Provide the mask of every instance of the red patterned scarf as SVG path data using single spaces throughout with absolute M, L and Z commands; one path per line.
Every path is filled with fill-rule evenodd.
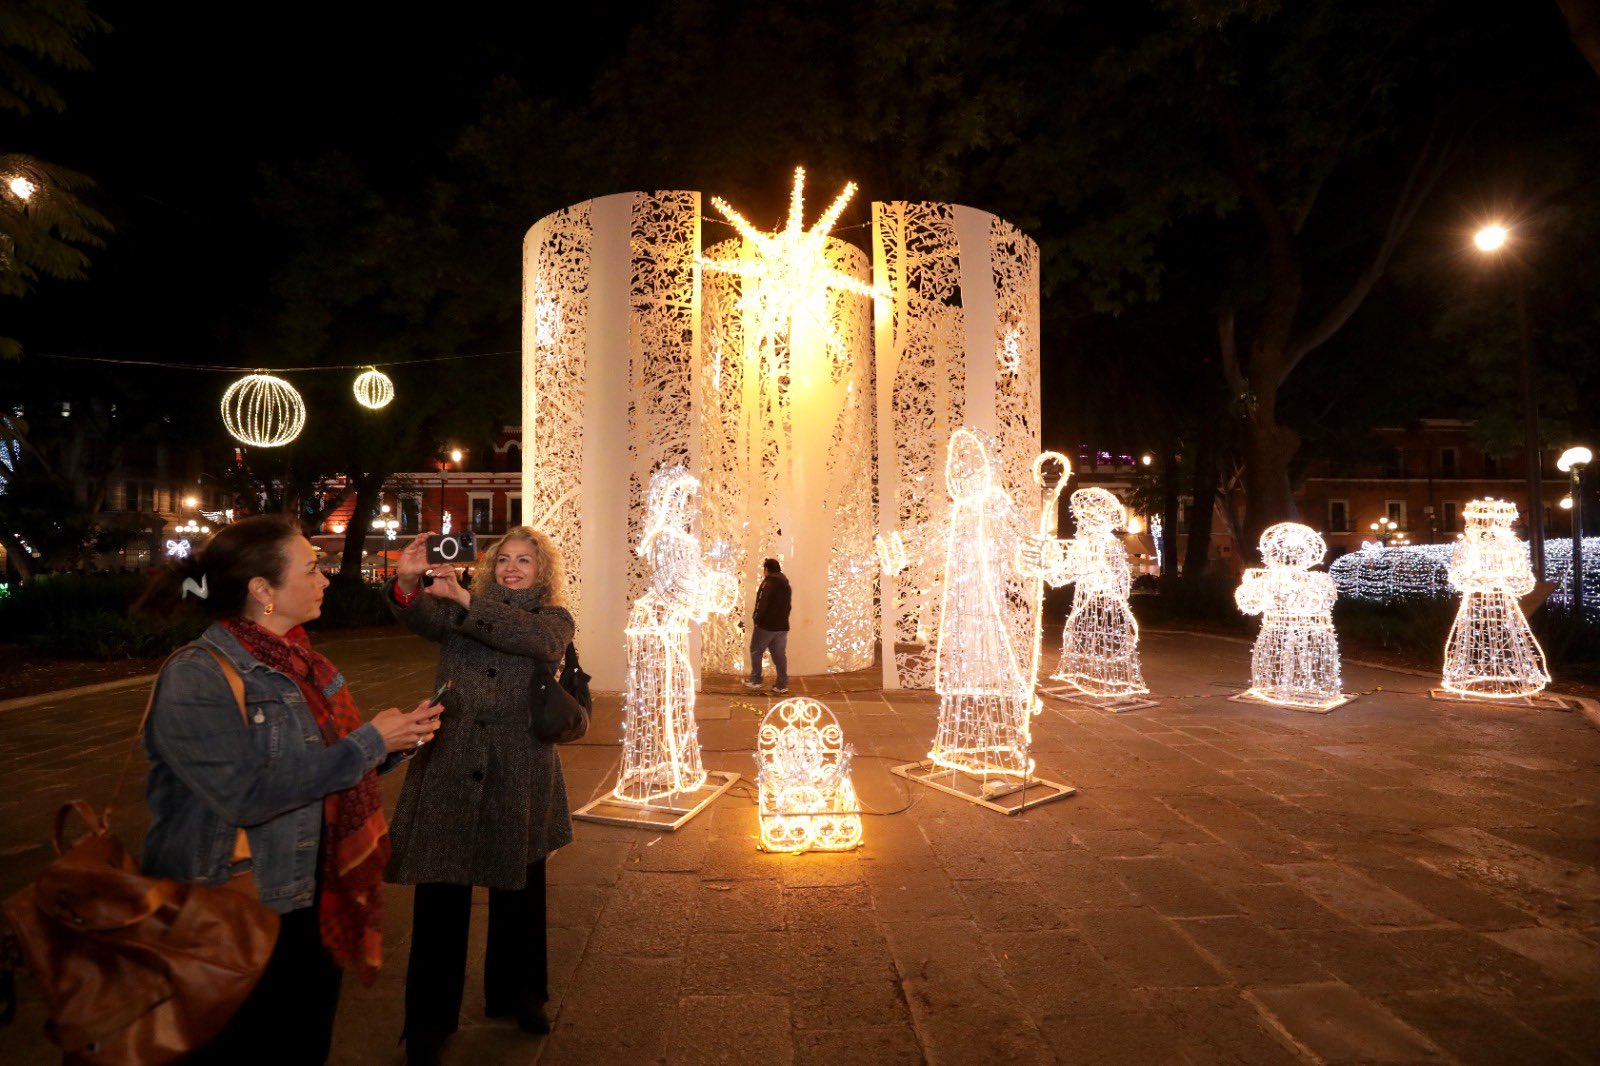
M 322 941 L 336 963 L 354 969 L 364 984 L 371 984 L 381 963 L 382 873 L 391 849 L 375 771 L 366 773 L 354 787 L 324 797 L 319 920 Z M 364 723 L 360 712 L 334 663 L 312 649 L 303 627 L 296 627 L 280 639 L 252 621 L 231 618 L 222 623 L 256 659 L 293 679 L 304 696 L 326 744 L 332 745 Z

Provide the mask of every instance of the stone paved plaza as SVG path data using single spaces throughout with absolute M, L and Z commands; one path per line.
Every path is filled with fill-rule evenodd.
M 1600 734 L 1582 713 L 1432 702 L 1427 677 L 1347 665 L 1346 688 L 1367 694 L 1325 717 L 1226 701 L 1248 674 L 1248 647 L 1211 637 L 1148 633 L 1145 668 L 1160 705 L 1120 715 L 1050 703 L 1034 728 L 1040 774 L 1078 786 L 1078 795 L 1010 819 L 889 775 L 889 766 L 922 758 L 932 731 L 934 699 L 845 684 L 818 685 L 858 753 L 854 781 L 865 805 L 892 815 L 867 818 L 865 847 L 851 854 L 788 857 L 759 854 L 750 790 L 738 789 L 675 835 L 583 823 L 550 867 L 553 1034 L 542 1042 L 482 1016 L 482 987 L 471 969 L 462 1025 L 450 1052 L 456 1063 L 1227 1063 L 1364 1062 L 1556 1063 L 1600 1061 Z M 65 799 L 102 793 L 145 699 L 136 687 L 0 711 L 0 891 L 11 893 L 46 862 L 48 816 Z M 389 892 L 387 966 L 373 988 L 347 983 L 333 1061 L 397 1064 L 410 891 Z M 327 642 L 367 710 L 425 695 L 436 652 L 417 638 L 398 636 Z M 756 721 L 772 700 L 713 683 L 700 702 L 707 766 L 750 774 Z M 603 697 L 589 740 L 562 752 L 574 804 L 603 789 L 618 759 L 618 701 Z M 17 1066 L 53 1061 L 36 1000 L 26 999 L 15 1025 L 0 1031 L 0 1061 Z M 130 844 L 143 832 L 137 780 L 116 826 Z M 475 966 L 481 967 L 483 922 L 475 922 Z

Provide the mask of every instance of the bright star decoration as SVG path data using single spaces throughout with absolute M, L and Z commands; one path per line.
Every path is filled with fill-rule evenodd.
M 740 307 L 760 344 L 786 336 L 796 317 L 803 315 L 819 323 L 826 322 L 828 293 L 835 289 L 870 297 L 884 294 L 871 284 L 831 267 L 826 254 L 829 233 L 858 188 L 850 181 L 809 229 L 803 226 L 805 168 L 797 166 L 791 194 L 790 210 L 785 228 L 770 234 L 757 229 L 740 213 L 719 196 L 711 201 L 747 242 L 746 256 L 729 259 L 701 258 L 700 263 L 706 269 L 740 275 L 743 281 Z

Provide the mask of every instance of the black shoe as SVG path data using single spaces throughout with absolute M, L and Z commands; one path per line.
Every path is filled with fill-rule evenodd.
M 519 998 L 513 1012 L 520 1028 L 527 1033 L 539 1035 L 550 1034 L 551 1024 L 547 1015 L 545 1001 L 528 996 Z
M 405 1036 L 406 1066 L 439 1066 L 443 1061 L 443 1050 L 449 1034 L 421 1032 Z

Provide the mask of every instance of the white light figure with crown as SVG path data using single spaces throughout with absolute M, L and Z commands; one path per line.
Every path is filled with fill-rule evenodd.
M 1327 546 L 1318 532 L 1298 523 L 1279 523 L 1264 530 L 1259 544 L 1265 567 L 1246 569 L 1234 599 L 1243 613 L 1263 615 L 1263 624 L 1252 651 L 1252 682 L 1244 697 L 1270 704 L 1314 711 L 1327 711 L 1347 701 L 1341 690 L 1340 658 L 1331 612 L 1338 595 L 1331 575 L 1309 569 L 1323 562 Z
M 1541 691 L 1550 681 L 1545 659 L 1517 600 L 1533 590 L 1537 584 L 1524 546 L 1511 529 L 1519 511 L 1511 502 L 1488 498 L 1471 501 L 1463 510 L 1466 531 L 1456 545 L 1448 571 L 1449 582 L 1464 594 L 1447 640 L 1443 676 L 1443 689 L 1460 695 L 1498 699 L 1531 696 Z
M 1046 578 L 1054 586 L 1075 582 L 1074 601 L 1063 631 L 1062 653 L 1053 679 L 1064 681 L 1086 695 L 1097 698 L 1115 698 L 1147 693 L 1138 653 L 1138 627 L 1128 603 L 1132 583 L 1127 554 L 1115 531 L 1127 525 L 1127 509 L 1113 494 L 1103 488 L 1094 487 L 1075 490 L 1069 500 L 1078 531 L 1065 544 L 1065 564 Z
M 844 744 L 842 730 L 835 716 L 823 703 L 807 697 L 795 697 L 775 704 L 763 719 L 758 732 L 758 815 L 762 850 L 773 852 L 838 851 L 853 849 L 862 843 L 862 821 L 850 771 L 852 750 Z
M 929 758 L 935 765 L 980 777 L 1028 778 L 1035 768 L 1030 754 L 1032 717 L 1041 709 L 1030 672 L 1034 662 L 1034 649 L 1015 646 L 1006 611 L 1004 584 L 1006 567 L 1014 567 L 1022 576 L 1036 580 L 1059 565 L 1055 540 L 1032 530 L 999 484 L 990 448 L 978 433 L 964 427 L 951 435 L 944 476 L 951 499 L 945 541 L 945 564 L 933 683 L 939 698 L 938 724 Z M 884 544 L 886 563 L 905 559 L 904 544 Z
M 652 476 L 646 505 L 644 531 L 636 551 L 649 562 L 649 589 L 634 602 L 625 634 L 628 672 L 624 703 L 624 735 L 621 773 L 611 795 L 623 802 L 641 804 L 700 789 L 706 783 L 694 710 L 696 684 L 689 652 L 690 625 L 702 623 L 712 614 L 730 611 L 737 593 L 735 578 L 712 557 L 703 555 L 698 538 L 692 533 L 690 507 L 699 482 L 681 466 L 662 467 Z

